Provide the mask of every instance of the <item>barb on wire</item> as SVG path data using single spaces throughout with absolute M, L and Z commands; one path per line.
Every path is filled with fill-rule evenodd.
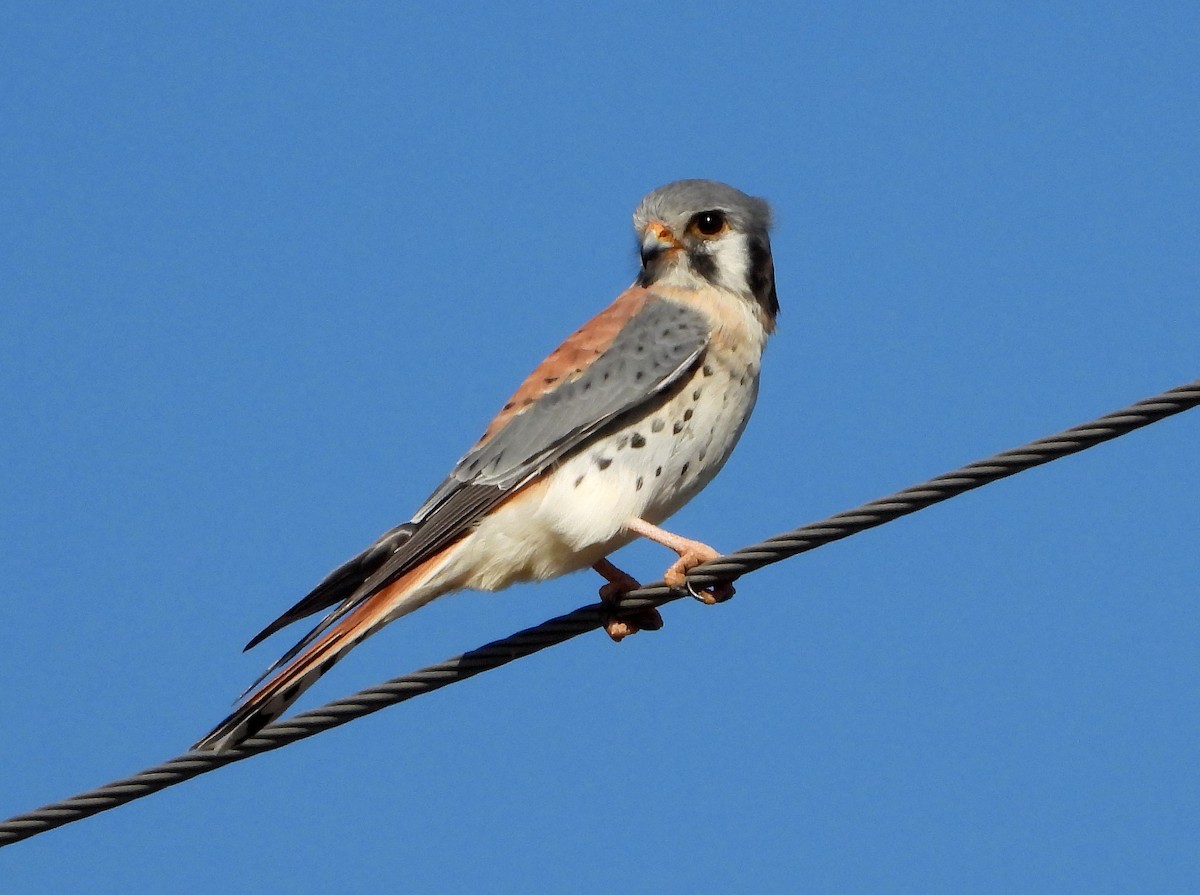
M 0 823 L 0 847 L 118 806 L 237 761 L 275 749 L 374 712 L 506 664 L 602 626 L 604 606 L 597 602 L 455 657 L 296 716 L 276 721 L 234 748 L 223 752 L 190 752 L 126 778 Z M 705 588 L 896 519 L 997 480 L 1083 450 L 1200 405 L 1200 380 L 1170 390 L 1090 422 L 974 463 L 890 495 L 707 562 L 688 574 L 689 585 Z M 629 611 L 660 606 L 684 596 L 658 583 L 629 592 L 620 602 L 620 610 Z

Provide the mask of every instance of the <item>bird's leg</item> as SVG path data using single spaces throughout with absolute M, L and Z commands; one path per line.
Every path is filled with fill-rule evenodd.
M 635 518 L 626 525 L 627 530 L 667 547 L 679 554 L 679 559 L 668 568 L 664 576 L 665 584 L 674 589 L 688 588 L 685 575 L 692 569 L 721 555 L 718 551 L 703 543 L 668 532 L 640 518 Z M 690 591 L 699 599 L 709 605 L 726 601 L 734 595 L 735 590 L 731 582 L 723 582 L 698 592 Z
M 652 607 L 617 618 L 610 614 L 605 623 L 605 629 L 614 642 L 618 642 L 627 636 L 641 630 L 659 630 L 663 625 L 663 621 L 657 609 Z M 601 559 L 592 567 L 609 582 L 599 589 L 599 594 L 603 602 L 612 607 L 616 606 L 623 595 L 641 586 L 638 581 L 606 559 Z

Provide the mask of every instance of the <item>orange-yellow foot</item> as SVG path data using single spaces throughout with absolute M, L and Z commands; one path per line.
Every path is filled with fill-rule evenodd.
M 718 552 L 710 547 L 697 543 L 696 547 L 701 549 L 690 549 L 680 555 L 679 559 L 669 567 L 664 576 L 664 582 L 673 589 L 686 589 L 702 602 L 708 605 L 713 605 L 730 599 L 735 593 L 735 587 L 729 582 L 722 582 L 705 589 L 697 591 L 690 587 L 686 579 L 687 573 L 696 567 L 720 556 Z
M 679 559 L 668 568 L 664 576 L 664 582 L 673 589 L 686 589 L 699 600 L 709 605 L 726 601 L 736 593 L 731 582 L 723 582 L 697 592 L 687 584 L 686 575 L 692 569 L 721 555 L 718 551 L 703 543 L 668 532 L 641 519 L 635 519 L 626 526 L 628 530 L 661 544 L 673 550 L 679 555 Z
M 626 637 L 640 630 L 659 630 L 663 625 L 663 620 L 657 609 L 652 607 L 616 617 L 611 613 L 625 594 L 640 587 L 639 581 L 603 558 L 592 567 L 609 582 L 599 589 L 599 594 L 603 602 L 612 608 L 605 622 L 605 630 L 614 642 L 619 642 Z

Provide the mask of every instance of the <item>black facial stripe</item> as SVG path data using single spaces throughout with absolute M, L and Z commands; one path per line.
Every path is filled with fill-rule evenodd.
M 749 261 L 748 284 L 753 294 L 762 307 L 766 310 L 773 320 L 779 312 L 779 304 L 776 291 L 773 264 L 768 243 L 764 240 L 752 239 L 748 243 Z
M 711 255 L 701 249 L 697 248 L 689 252 L 688 257 L 690 266 L 695 273 L 714 285 L 718 284 L 718 276 L 717 263 Z

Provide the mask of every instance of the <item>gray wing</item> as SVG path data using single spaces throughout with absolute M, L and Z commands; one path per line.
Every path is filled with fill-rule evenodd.
M 609 347 L 578 377 L 541 396 L 531 407 L 513 417 L 497 434 L 465 455 L 450 475 L 413 517 L 414 524 L 424 521 L 464 484 L 492 485 L 506 491 L 526 481 L 580 445 L 583 441 L 618 417 L 638 407 L 668 387 L 697 360 L 709 342 L 709 325 L 704 315 L 688 306 L 663 300 L 652 300 L 625 325 Z
M 265 674 L 282 664 L 353 607 L 465 533 L 479 519 L 512 492 L 588 441 L 590 436 L 662 393 L 698 362 L 709 342 L 709 324 L 701 313 L 685 305 L 653 298 L 624 326 L 606 350 L 574 380 L 564 382 L 516 415 L 489 439 L 466 454 L 409 523 L 395 529 L 330 574 L 314 590 L 252 640 L 248 648 L 293 621 L 337 603 L 337 608 Z

